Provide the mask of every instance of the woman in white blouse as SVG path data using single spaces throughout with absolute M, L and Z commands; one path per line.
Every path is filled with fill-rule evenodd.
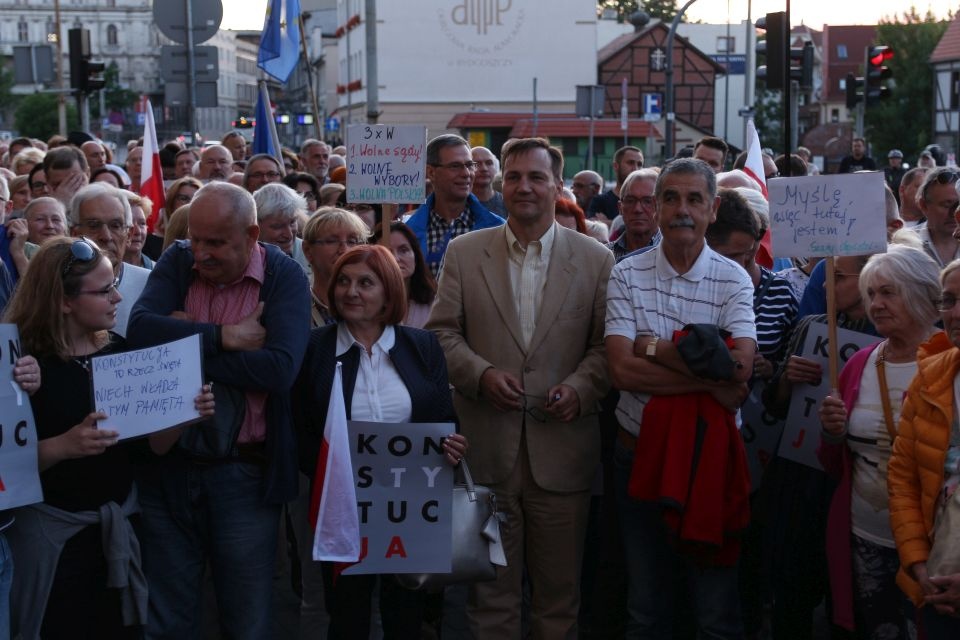
M 301 471 L 312 477 L 322 441 L 324 423 L 337 361 L 341 362 L 347 419 L 390 423 L 423 423 L 456 422 L 443 351 L 432 333 L 401 325 L 407 310 L 407 298 L 400 268 L 389 250 L 379 245 L 360 245 L 348 251 L 337 260 L 331 273 L 327 294 L 336 323 L 314 329 L 293 396 L 294 419 L 297 427 Z M 330 617 L 329 638 L 365 638 L 369 636 L 370 602 L 377 576 L 338 575 L 334 582 L 332 566 L 325 568 L 326 603 Z M 400 587 L 390 576 L 381 576 L 380 609 L 385 638 L 419 638 L 425 594 Z M 450 465 L 458 464 L 467 448 L 466 438 L 455 433 L 445 437 L 444 454 Z

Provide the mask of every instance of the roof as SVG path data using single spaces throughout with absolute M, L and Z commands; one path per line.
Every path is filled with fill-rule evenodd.
M 623 49 L 631 45 L 634 41 L 647 35 L 654 30 L 661 30 L 666 32 L 663 38 L 663 46 L 665 46 L 669 28 L 662 21 L 656 20 L 640 31 L 636 31 L 620 35 L 598 50 L 597 55 L 598 65 L 602 67 L 607 60 Z M 718 74 L 722 75 L 726 73 L 726 68 L 694 45 L 686 38 L 675 32 L 674 47 L 679 43 L 681 47 L 687 48 L 711 65 Z
M 960 60 L 960 13 L 958 13 L 948 25 L 942 37 L 929 58 L 931 64 Z
M 589 135 L 590 121 L 568 113 L 551 113 L 539 114 L 535 133 L 533 115 L 528 112 L 465 112 L 454 115 L 447 125 L 447 129 L 481 129 L 510 128 L 510 137 L 528 137 L 534 135 L 549 137 L 584 137 Z M 663 134 L 654 124 L 640 119 L 628 119 L 627 135 L 633 137 L 651 137 L 662 140 Z M 594 120 L 594 137 L 622 137 L 625 133 L 620 127 L 620 119 L 607 118 Z

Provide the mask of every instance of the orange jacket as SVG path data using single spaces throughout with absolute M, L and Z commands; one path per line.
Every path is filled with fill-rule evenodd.
M 888 468 L 888 484 L 891 524 L 901 563 L 896 583 L 918 605 L 922 604 L 923 596 L 920 586 L 906 571 L 914 563 L 927 561 L 930 552 L 937 498 L 944 482 L 944 465 L 954 414 L 953 382 L 960 368 L 960 350 L 955 347 L 942 331 L 920 346 L 918 372 L 908 390 Z

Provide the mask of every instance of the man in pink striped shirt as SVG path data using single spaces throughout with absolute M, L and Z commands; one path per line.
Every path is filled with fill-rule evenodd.
M 139 486 L 142 510 L 144 566 L 151 594 L 147 638 L 190 638 L 200 626 L 200 595 L 204 565 L 211 564 L 223 637 L 260 638 L 271 635 L 271 586 L 281 504 L 298 495 L 296 450 L 288 397 L 307 344 L 310 308 L 309 289 L 302 268 L 273 245 L 259 243 L 254 198 L 243 189 L 225 182 L 212 182 L 198 191 L 191 205 L 189 239 L 172 245 L 160 258 L 132 314 L 128 336 L 133 345 L 156 344 L 198 333 L 202 336 L 205 376 L 213 382 L 221 426 L 225 415 L 233 415 L 231 437 L 213 438 L 212 424 L 202 423 L 184 431 L 173 450 L 148 468 Z

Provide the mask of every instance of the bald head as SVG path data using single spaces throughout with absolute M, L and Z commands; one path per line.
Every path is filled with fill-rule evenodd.
M 603 178 L 596 172 L 588 170 L 584 170 L 574 175 L 571 189 L 576 197 L 577 204 L 585 211 L 586 211 L 591 199 L 601 191 L 603 186 Z

